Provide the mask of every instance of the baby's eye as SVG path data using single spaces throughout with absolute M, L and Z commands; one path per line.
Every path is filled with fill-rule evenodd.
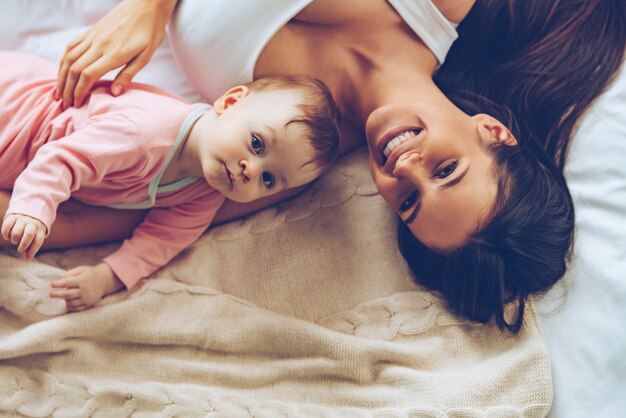
M 454 161 L 447 164 L 442 168 L 434 173 L 433 177 L 437 178 L 442 179 L 446 178 L 454 172 L 458 164 L 458 161 Z
M 274 177 L 271 173 L 267 172 L 263 172 L 262 175 L 262 180 L 264 185 L 269 189 L 270 189 L 275 185 L 275 181 Z
M 251 146 L 254 152 L 258 155 L 262 154 L 262 153 L 264 149 L 264 144 L 262 140 L 258 137 L 256 135 L 252 135 L 251 138 Z
M 412 207 L 413 207 L 416 202 L 418 194 L 417 191 L 413 191 L 404 201 L 402 201 L 399 207 L 399 212 L 405 212 L 411 208 Z

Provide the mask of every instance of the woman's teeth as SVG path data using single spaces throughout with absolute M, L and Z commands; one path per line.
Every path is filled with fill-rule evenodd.
M 384 148 L 383 151 L 384 161 L 389 156 L 394 149 L 402 143 L 411 138 L 418 135 L 421 131 L 421 129 L 414 130 L 409 130 L 401 133 L 390 140 Z

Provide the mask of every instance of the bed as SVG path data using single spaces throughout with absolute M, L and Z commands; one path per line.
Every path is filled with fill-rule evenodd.
M 0 252 L 0 416 L 167 416 L 268 417 L 292 416 L 339 417 L 546 417 L 556 418 L 621 417 L 626 409 L 626 303 L 626 91 L 626 74 L 624 70 L 580 123 L 567 166 L 567 178 L 575 200 L 577 220 L 573 261 L 566 277 L 544 296 L 532 303 L 521 332 L 513 337 L 451 316 L 436 297 L 414 285 L 395 245 L 394 219 L 369 178 L 364 148 L 345 157 L 307 191 L 295 199 L 246 218 L 210 229 L 196 244 L 132 292 L 115 294 L 90 311 L 64 316 L 62 303 L 46 298 L 48 284 L 66 268 L 95 261 L 116 247 L 112 244 L 44 253 L 32 262 L 24 262 L 9 251 Z M 57 61 L 67 43 L 114 6 L 116 1 L 58 1 L 4 2 L 0 22 L 0 49 L 28 52 Z M 182 74 L 166 41 L 135 81 L 159 85 L 192 100 L 200 100 Z

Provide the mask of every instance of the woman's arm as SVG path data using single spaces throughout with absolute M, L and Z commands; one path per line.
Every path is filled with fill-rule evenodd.
M 57 98 L 63 98 L 63 106 L 66 108 L 73 105 L 79 107 L 87 96 L 93 84 L 109 71 L 119 67 L 124 66 L 111 85 L 111 93 L 115 96 L 119 95 L 135 76 L 150 60 L 154 52 L 161 43 L 165 34 L 165 28 L 176 4 L 177 0 L 124 0 L 94 25 L 85 33 L 68 44 L 60 65 L 56 94 Z

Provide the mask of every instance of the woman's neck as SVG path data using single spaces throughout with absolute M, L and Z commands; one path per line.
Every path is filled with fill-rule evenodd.
M 354 60 L 349 77 L 350 82 L 344 81 L 338 89 L 338 100 L 346 107 L 347 115 L 350 119 L 363 125 L 371 112 L 384 104 L 410 102 L 418 98 L 423 98 L 438 89 L 432 78 L 438 62 L 435 55 L 419 40 L 412 49 L 412 53 L 399 55 L 392 50 L 368 50 L 352 51 L 352 56 Z

